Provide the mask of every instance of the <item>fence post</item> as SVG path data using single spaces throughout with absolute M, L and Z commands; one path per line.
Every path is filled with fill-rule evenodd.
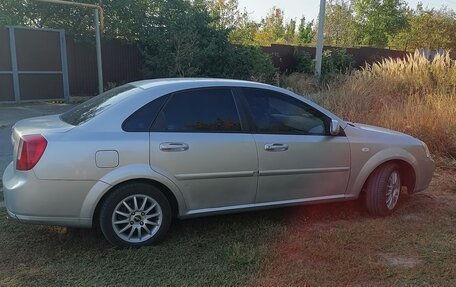
M 14 30 L 14 27 L 8 27 L 9 35 L 10 52 L 12 68 L 13 84 L 14 94 L 15 100 L 16 102 L 20 102 L 20 94 L 19 81 L 18 68 L 17 61 L 16 46 Z

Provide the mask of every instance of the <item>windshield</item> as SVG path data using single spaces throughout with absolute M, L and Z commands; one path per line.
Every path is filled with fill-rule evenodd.
M 122 100 L 127 96 L 131 94 L 129 91 L 138 89 L 132 85 L 126 84 L 127 85 L 120 86 L 105 92 L 86 101 L 81 104 L 76 106 L 68 111 L 60 115 L 61 120 L 72 125 L 76 126 L 88 121 L 101 113 L 111 106 L 117 103 Z

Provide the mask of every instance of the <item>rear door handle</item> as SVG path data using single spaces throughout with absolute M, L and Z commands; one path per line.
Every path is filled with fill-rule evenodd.
M 159 145 L 159 149 L 162 151 L 185 151 L 189 149 L 189 148 L 188 144 L 184 143 L 168 142 L 164 142 L 166 143 L 162 143 Z
M 273 143 L 271 144 L 265 144 L 264 149 L 267 151 L 287 151 L 288 149 L 288 145 L 286 144 L 277 143 Z

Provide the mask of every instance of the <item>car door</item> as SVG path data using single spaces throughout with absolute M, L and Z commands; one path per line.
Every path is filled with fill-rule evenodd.
M 329 134 L 329 126 L 331 119 L 319 111 L 294 97 L 274 91 L 263 89 L 243 88 L 238 90 L 241 95 L 252 125 L 259 158 L 259 173 L 256 203 L 261 203 L 277 201 L 343 197 L 348 183 L 350 167 L 350 154 L 349 143 L 343 132 L 335 137 Z
M 252 135 L 244 131 L 234 96 L 230 88 L 206 88 L 178 92 L 171 95 L 154 122 L 150 136 L 150 161 L 152 168 L 172 179 L 178 185 L 184 196 L 189 210 L 198 210 L 248 204 L 252 204 L 256 195 L 257 176 L 256 172 L 258 167 L 256 147 Z

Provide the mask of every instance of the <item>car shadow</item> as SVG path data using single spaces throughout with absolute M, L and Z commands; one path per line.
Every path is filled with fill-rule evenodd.
M 362 198 L 357 200 L 342 202 L 296 206 L 244 212 L 232 214 L 217 215 L 183 220 L 175 219 L 165 240 L 167 246 L 182 240 L 191 240 L 202 237 L 213 238 L 225 238 L 232 235 L 234 229 L 241 238 L 243 233 L 249 233 L 253 229 L 258 230 L 279 226 L 287 228 L 299 225 L 302 228 L 310 228 L 324 224 L 330 224 L 341 220 L 346 221 L 354 221 L 371 217 L 367 211 Z M 58 245 L 64 245 L 70 249 L 86 250 L 91 249 L 110 249 L 114 248 L 104 239 L 101 229 L 97 228 L 88 229 L 57 227 L 40 226 L 33 231 L 37 235 L 44 232 L 48 235 L 40 234 L 46 237 L 45 245 L 53 246 Z M 403 193 L 398 204 L 398 214 L 404 205 L 413 205 L 413 201 L 420 200 Z

